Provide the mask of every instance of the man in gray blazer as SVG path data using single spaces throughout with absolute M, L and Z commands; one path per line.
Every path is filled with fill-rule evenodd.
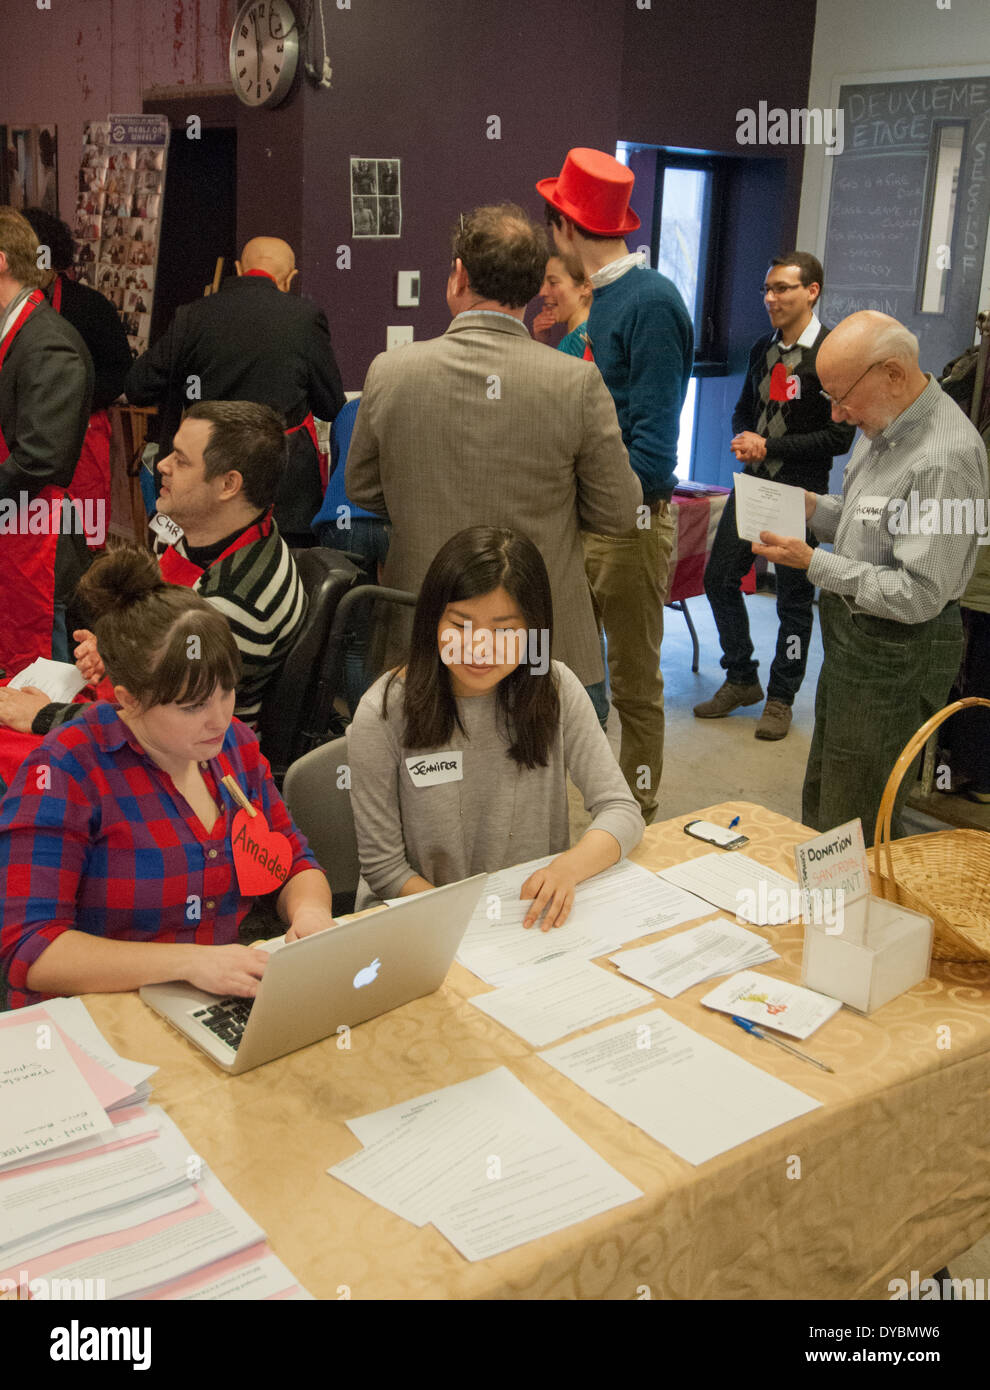
M 523 323 L 525 307 L 539 291 L 549 253 L 545 232 L 518 207 L 506 204 L 475 209 L 454 233 L 447 299 L 453 320 L 443 336 L 377 356 L 369 368 L 347 459 L 346 492 L 352 502 L 388 519 L 393 530 L 382 582 L 416 591 L 439 547 L 455 533 L 475 524 L 509 527 L 527 534 L 542 552 L 549 573 L 554 603 L 554 657 L 568 665 L 586 687 L 603 679 L 600 642 L 584 567 L 580 530 L 615 535 L 632 530 L 643 495 L 623 444 L 612 398 L 595 366 L 533 341 Z M 400 634 L 393 616 L 387 655 L 390 661 L 399 659 Z

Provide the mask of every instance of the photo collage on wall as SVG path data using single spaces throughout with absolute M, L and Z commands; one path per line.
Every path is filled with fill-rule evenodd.
M 365 159 L 351 158 L 350 165 L 352 220 L 352 237 L 357 238 L 397 238 L 401 236 L 401 222 L 400 159 Z
M 0 204 L 11 206 L 20 211 L 29 207 L 40 207 L 57 216 L 58 212 L 57 149 L 57 127 L 53 125 L 0 126 Z
M 105 295 L 118 309 L 134 356 L 148 350 L 168 140 L 168 123 L 164 117 L 111 117 L 108 122 L 88 123 L 84 129 L 74 233 L 78 277 Z

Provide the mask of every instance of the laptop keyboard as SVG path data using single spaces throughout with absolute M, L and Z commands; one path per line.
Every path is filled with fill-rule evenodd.
M 235 1051 L 239 1045 L 253 1005 L 253 999 L 233 997 L 219 1001 L 215 1004 L 191 1011 L 192 1016 L 208 1030 Z

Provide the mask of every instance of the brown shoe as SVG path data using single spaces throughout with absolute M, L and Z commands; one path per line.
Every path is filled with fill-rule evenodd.
M 755 731 L 755 737 L 764 740 L 777 740 L 785 738 L 792 720 L 792 708 L 782 701 L 775 699 L 768 699 Z
M 747 706 L 759 703 L 764 697 L 764 692 L 758 682 L 747 685 L 739 685 L 726 681 L 710 700 L 694 706 L 693 713 L 697 718 L 723 718 L 740 706 Z

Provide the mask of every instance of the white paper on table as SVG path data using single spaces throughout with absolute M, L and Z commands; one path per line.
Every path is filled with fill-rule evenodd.
M 187 1164 L 189 1145 L 164 1130 L 158 1138 L 103 1154 L 80 1157 L 68 1164 L 15 1172 L 0 1182 L 0 1230 L 3 1234 L 0 1261 L 6 1245 L 34 1234 L 67 1229 L 74 1223 L 138 1198 L 151 1196 L 188 1183 Z
M 144 1293 L 264 1240 L 264 1232 L 244 1211 L 214 1175 L 206 1169 L 195 1185 L 200 1197 L 186 1219 L 162 1218 L 141 1237 L 115 1244 L 105 1239 L 93 1242 L 90 1250 L 66 1265 L 43 1265 L 39 1272 L 47 1278 L 106 1280 L 107 1298 L 124 1298 Z
M 450 1193 L 469 1181 L 471 1165 L 480 1164 L 483 1172 L 486 1154 L 493 1152 L 492 1144 L 508 1142 L 500 1113 L 472 1106 L 465 1097 L 418 1114 L 414 1120 L 396 1127 L 355 1154 L 328 1169 L 328 1173 L 414 1225 L 425 1226 Z
M 744 472 L 734 473 L 736 517 L 737 531 L 740 539 L 759 542 L 761 532 L 768 531 L 782 537 L 805 539 L 807 527 L 804 489 L 780 483 Z
M 778 953 L 771 948 L 765 939 L 725 918 L 717 919 L 654 943 L 615 954 L 609 958 L 624 974 L 645 984 L 668 998 L 673 998 L 689 988 L 720 974 L 730 974 L 747 965 L 754 965 L 778 958 Z
M 702 998 L 701 1003 L 716 1010 L 740 1017 L 799 1039 L 806 1039 L 842 1007 L 841 1001 L 814 991 L 751 971 L 744 971 L 723 982 Z
M 486 994 L 474 996 L 469 1002 L 534 1046 L 541 1047 L 567 1035 L 647 1004 L 653 999 L 649 992 L 632 985 L 586 960 L 568 956 L 532 972 L 529 977 Z
M 91 1217 L 42 1235 L 32 1235 L 20 1242 L 0 1248 L 0 1265 L 8 1265 L 8 1271 L 26 1263 L 87 1241 L 130 1229 L 180 1210 L 198 1201 L 197 1188 L 189 1184 L 183 1187 L 174 1187 L 164 1193 L 126 1203 L 118 1208 L 98 1212 Z
M 239 1259 L 233 1267 L 217 1270 L 211 1266 L 156 1291 L 155 1298 L 165 1301 L 228 1301 L 263 1300 L 284 1292 L 297 1285 L 298 1280 L 267 1246 L 256 1258 L 246 1261 Z M 302 1290 L 302 1297 L 311 1298 Z
M 540 1053 L 540 1057 L 598 1100 L 695 1166 L 752 1138 L 819 1107 L 821 1103 L 744 1060 L 657 1009 Z
M 40 1047 L 36 1027 L 28 1021 L 22 1026 L 5 1027 L 0 1034 L 0 1163 L 50 1153 L 87 1136 L 109 1132 L 114 1125 L 68 1051 L 63 1039 L 52 1029 L 47 1032 L 45 1048 Z
M 433 1166 L 447 1168 L 446 1175 L 421 1188 L 427 1218 L 469 1259 L 483 1258 L 633 1199 L 643 1194 L 589 1148 L 505 1067 L 347 1123 L 363 1142 L 373 1145 L 392 1140 L 394 1163 L 397 1146 L 416 1131 L 429 1142 L 433 1124 L 446 1115 L 474 1128 L 473 1138 L 467 1133 L 461 1164 L 449 1167 L 439 1155 Z
M 625 860 L 577 885 L 574 904 L 565 925 L 544 932 L 538 923 L 527 929 L 521 926 L 533 900 L 519 898 L 520 888 L 535 870 L 548 864 L 555 856 L 548 856 L 490 874 L 456 956 L 459 962 L 481 978 L 498 987 L 525 979 L 530 967 L 543 965 L 567 955 L 585 959 L 602 954 L 626 941 L 711 912 L 707 904 L 659 883 L 655 874 Z M 494 921 L 489 918 L 493 902 L 497 902 L 498 914 Z
M 158 1066 L 140 1063 L 120 1056 L 106 1040 L 81 999 L 74 997 L 60 997 L 45 1001 L 41 1004 L 23 1009 L 19 1012 L 27 1019 L 35 1010 L 43 1011 L 94 1060 L 119 1079 L 131 1085 L 140 1098 L 139 1087 L 158 1071 Z
M 34 1155 L 9 1162 L 0 1167 L 0 1182 L 9 1174 L 34 1167 L 44 1163 L 74 1159 L 78 1155 L 102 1150 L 109 1145 L 135 1141 L 145 1136 L 149 1137 L 158 1132 L 157 1122 L 148 1116 L 142 1116 L 125 1122 L 113 1125 L 112 1130 L 93 1135 L 63 1146 L 53 1152 L 40 1155 Z
M 37 658 L 9 681 L 8 688 L 20 690 L 27 686 L 33 686 L 43 691 L 53 703 L 71 703 L 87 683 L 73 664 L 53 661 L 45 658 Z
M 660 871 L 660 877 L 695 894 L 717 907 L 759 926 L 782 923 L 800 915 L 796 882 L 740 852 L 716 851 Z

